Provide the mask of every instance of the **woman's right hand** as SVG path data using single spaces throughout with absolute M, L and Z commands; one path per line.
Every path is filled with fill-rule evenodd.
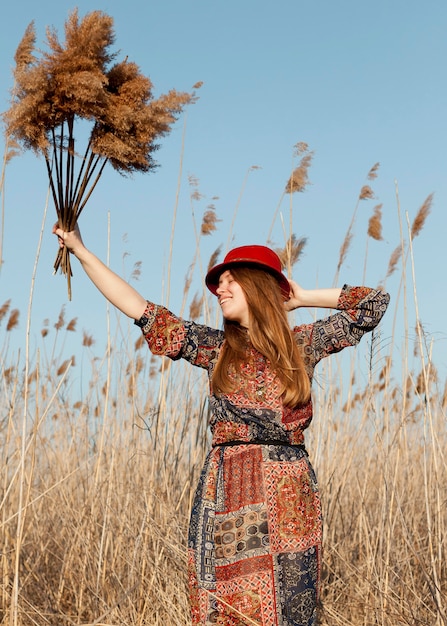
M 58 238 L 60 248 L 66 247 L 70 252 L 77 256 L 81 250 L 85 248 L 79 228 L 76 223 L 75 227 L 73 231 L 65 231 L 59 227 L 58 223 L 55 223 L 53 227 L 52 231 Z

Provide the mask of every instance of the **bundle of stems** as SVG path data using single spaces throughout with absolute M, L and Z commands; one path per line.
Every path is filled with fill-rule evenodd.
M 80 20 L 75 9 L 65 22 L 65 42 L 61 44 L 54 29 L 46 29 L 48 50 L 37 57 L 35 53 L 36 34 L 33 21 L 29 24 L 15 54 L 14 84 L 11 107 L 3 115 L 7 137 L 13 139 L 23 149 L 31 149 L 37 154 L 44 156 L 59 226 L 65 230 L 72 230 L 99 180 L 107 162 L 121 174 L 127 175 L 136 171 L 147 172 L 157 168 L 151 154 L 159 147 L 155 140 L 167 134 L 186 104 L 194 100 L 194 94 L 172 90 L 156 99 L 152 95 L 152 84 L 149 78 L 143 75 L 136 64 L 127 60 L 112 64 L 117 55 L 109 50 L 115 39 L 112 18 L 101 11 L 93 11 Z M 71 271 L 69 254 L 63 249 L 58 251 L 54 266 L 55 272 L 60 268 L 67 278 L 69 299 L 71 299 Z M 88 121 L 91 127 L 85 143 L 85 149 L 79 149 L 75 135 L 78 120 Z
M 93 152 L 89 141 L 77 175 L 75 159 L 74 116 L 66 122 L 68 133 L 68 149 L 64 149 L 64 122 L 60 127 L 60 134 L 58 139 L 53 129 L 52 133 L 53 151 L 53 161 L 45 154 L 45 159 L 52 193 L 59 224 L 63 229 L 69 231 L 73 230 L 81 213 L 98 181 L 108 159 Z M 68 295 L 71 300 L 71 278 L 72 274 L 69 253 L 66 247 L 59 249 L 54 264 L 54 274 L 60 269 L 67 276 Z M 56 148 L 59 141 L 58 150 Z

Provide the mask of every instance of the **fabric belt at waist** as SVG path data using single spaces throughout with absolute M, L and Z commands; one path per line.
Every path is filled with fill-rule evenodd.
M 304 444 L 295 444 L 279 440 L 267 440 L 256 439 L 249 441 L 245 441 L 239 440 L 223 442 L 218 444 L 212 444 L 212 448 L 219 447 L 225 447 L 243 445 L 248 445 L 252 444 L 259 445 L 285 446 L 289 447 L 298 448 L 307 453 L 306 448 Z

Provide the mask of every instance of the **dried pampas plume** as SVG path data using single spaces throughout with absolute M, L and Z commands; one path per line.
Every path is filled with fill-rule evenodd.
M 426 199 L 420 208 L 412 224 L 411 229 L 411 239 L 413 239 L 420 234 L 424 226 L 426 220 L 430 212 L 433 200 L 433 194 L 430 194 Z
M 371 168 L 367 176 L 368 180 L 374 180 L 377 178 L 378 174 L 378 170 L 380 166 L 380 164 L 381 163 L 377 162 Z
M 141 276 L 141 272 L 142 262 L 140 261 L 136 261 L 138 262 L 135 262 L 131 275 L 131 278 L 134 280 L 139 280 L 139 279 Z
M 217 229 L 217 222 L 222 221 L 217 218 L 215 207 L 211 204 L 204 213 L 202 220 L 201 229 L 201 234 L 207 236 L 205 235 L 209 235 Z
M 91 347 L 95 342 L 93 338 L 93 336 L 88 334 L 84 331 L 83 333 L 83 337 L 82 344 L 84 347 Z
M 361 200 L 374 199 L 374 193 L 370 186 L 368 185 L 364 185 L 361 190 L 359 195 L 359 199 Z
M 378 241 L 382 240 L 382 224 L 381 220 L 382 216 L 382 204 L 374 206 L 374 211 L 369 221 L 368 226 L 368 230 L 367 232 L 368 236 Z
M 294 233 L 288 240 L 284 248 L 278 248 L 274 250 L 278 254 L 283 268 L 291 269 L 298 261 L 302 254 L 305 247 L 307 243 L 307 238 L 303 237 L 298 239 Z
M 5 164 L 9 163 L 10 160 L 15 157 L 19 155 L 21 150 L 20 146 L 16 140 L 12 138 L 8 138 L 6 143 L 6 147 Z
M 66 331 L 71 332 L 75 332 L 76 330 L 77 318 L 73 318 L 67 325 L 66 327 Z
M 19 322 L 19 310 L 17 309 L 13 309 L 10 314 L 6 329 L 8 332 L 17 327 Z
M 314 153 L 310 151 L 308 145 L 304 142 L 300 142 L 295 145 L 295 153 L 300 157 L 300 161 L 297 167 L 293 171 L 285 187 L 285 193 L 290 194 L 304 191 L 309 183 L 308 175 L 308 171 L 311 165 Z
M 9 298 L 0 308 L 0 322 L 3 318 L 8 313 L 10 306 L 11 300 Z
M 199 190 L 199 179 L 195 176 L 191 174 L 188 177 L 188 181 L 190 186 L 192 190 L 190 196 L 193 201 L 199 202 L 203 197 Z
M 340 248 L 338 265 L 337 266 L 337 271 L 339 271 L 343 264 L 345 260 L 350 247 L 353 236 L 352 232 L 348 231 Z
M 396 247 L 396 248 L 391 255 L 389 262 L 388 268 L 387 272 L 386 277 L 389 277 L 395 271 L 402 254 L 402 249 L 400 245 Z
M 59 367 L 56 372 L 56 375 L 59 376 L 63 375 L 67 370 L 70 366 L 75 366 L 75 355 L 70 358 L 65 360 Z
M 170 91 L 154 100 L 152 81 L 141 73 L 137 65 L 127 59 L 114 63 L 118 53 L 109 51 L 115 39 L 112 18 L 101 11 L 93 11 L 80 20 L 75 9 L 65 23 L 65 42 L 60 42 L 54 29 L 47 29 L 47 43 L 50 50 L 37 57 L 35 47 L 35 30 L 33 21 L 28 26 L 15 54 L 14 87 L 11 106 L 3 115 L 8 145 L 34 150 L 37 155 L 43 155 L 59 225 L 64 230 L 72 230 L 99 180 L 107 162 L 122 175 L 153 171 L 157 166 L 152 156 L 158 147 L 158 140 L 170 132 L 171 127 L 185 106 L 195 100 L 195 94 Z M 58 250 L 54 266 L 55 273 L 60 269 L 66 275 L 69 299 L 71 299 L 71 265 L 68 251 L 63 248 Z M 78 145 L 75 131 L 77 119 L 91 124 L 91 131 L 84 144 Z
M 189 318 L 194 321 L 200 317 L 202 309 L 204 299 L 203 292 L 202 295 L 195 294 L 193 299 L 190 305 Z
M 65 308 L 63 305 L 59 314 L 58 320 L 54 325 L 55 329 L 58 331 L 64 326 L 65 322 Z
M 219 246 L 213 253 L 210 258 L 208 264 L 208 271 L 217 264 L 221 251 L 221 246 Z

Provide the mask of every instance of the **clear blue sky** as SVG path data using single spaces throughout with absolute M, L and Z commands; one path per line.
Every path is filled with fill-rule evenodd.
M 196 177 L 203 199 L 194 206 L 198 223 L 208 204 L 213 203 L 221 220 L 218 231 L 201 242 L 204 264 L 219 245 L 225 246 L 235 209 L 239 205 L 232 244 L 264 243 L 285 184 L 293 166 L 293 145 L 304 140 L 315 153 L 307 192 L 293 196 L 294 232 L 309 239 L 302 259 L 293 277 L 307 287 L 332 285 L 340 248 L 368 170 L 379 161 L 378 179 L 372 183 L 377 199 L 361 203 L 354 230 L 354 240 L 339 282 L 362 283 L 367 224 L 375 204 L 383 203 L 383 242 L 369 241 L 366 283 L 374 286 L 385 276 L 389 259 L 399 240 L 396 182 L 403 219 L 413 219 L 426 196 L 434 192 L 434 206 L 421 235 L 413 242 L 420 317 L 430 339 L 435 339 L 434 357 L 441 372 L 447 366 L 445 329 L 447 200 L 446 154 L 447 124 L 447 5 L 444 0 L 377 0 L 373 3 L 360 0 L 279 0 L 275 3 L 256 0 L 136 2 L 81 2 L 19 0 L 3 9 L 0 27 L 0 109 L 8 109 L 14 53 L 28 23 L 34 19 L 39 47 L 43 45 L 46 25 L 55 26 L 63 40 L 63 25 L 70 11 L 77 5 L 81 16 L 92 10 L 102 10 L 114 18 L 117 50 L 130 57 L 153 82 L 155 97 L 171 88 L 188 91 L 196 81 L 204 81 L 199 101 L 187 110 L 185 145 L 182 151 L 183 115 L 156 155 L 161 168 L 154 173 L 127 179 L 108 169 L 81 217 L 81 226 L 86 244 L 105 260 L 107 248 L 107 215 L 111 218 L 111 267 L 129 276 L 134 263 L 142 261 L 141 277 L 136 285 L 147 298 L 161 301 L 182 156 L 183 164 L 174 244 L 170 307 L 176 312 L 180 306 L 185 275 L 195 250 L 188 176 Z M 0 306 L 7 300 L 21 311 L 20 328 L 14 333 L 14 347 L 22 347 L 33 270 L 48 186 L 43 161 L 28 153 L 12 160 L 7 169 L 4 196 L 4 263 L 0 273 Z M 33 299 L 31 337 L 38 337 L 45 317 L 54 323 L 65 304 L 67 319 L 78 317 L 78 326 L 103 341 L 105 303 L 74 264 L 73 301 L 68 303 L 63 276 L 52 276 L 52 265 L 57 248 L 51 229 L 55 208 L 49 203 Z M 397 302 L 401 270 L 386 284 Z M 273 234 L 276 244 L 283 245 L 281 219 L 277 219 Z M 66 344 L 67 357 L 76 350 L 79 333 Z M 280 208 L 288 222 L 289 199 Z M 400 342 L 404 328 L 400 325 L 396 342 Z M 0 346 L 3 342 L 4 323 L 0 328 Z M 385 333 L 391 333 L 391 315 Z M 416 315 L 410 310 L 410 326 Z

